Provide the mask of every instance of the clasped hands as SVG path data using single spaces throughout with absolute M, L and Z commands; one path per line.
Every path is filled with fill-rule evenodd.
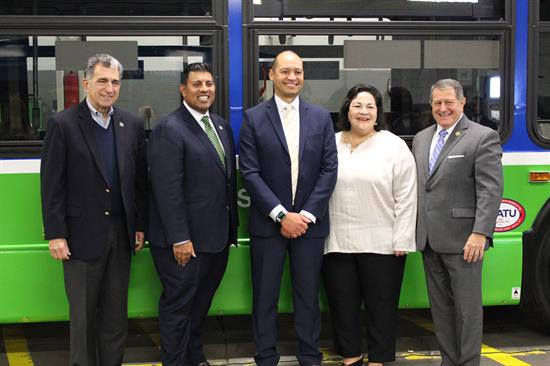
M 288 212 L 285 217 L 281 221 L 281 229 L 280 231 L 282 236 L 289 239 L 294 239 L 299 237 L 303 235 L 307 232 L 308 226 L 312 221 L 308 218 L 298 213 L 292 212 Z

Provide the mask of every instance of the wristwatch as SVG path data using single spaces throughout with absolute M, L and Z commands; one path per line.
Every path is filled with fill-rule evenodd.
M 279 222 L 281 222 L 284 218 L 286 215 L 287 214 L 283 211 L 281 211 L 276 217 L 276 221 Z

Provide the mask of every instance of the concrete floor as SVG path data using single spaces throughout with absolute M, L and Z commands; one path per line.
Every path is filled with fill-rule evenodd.
M 550 365 L 550 328 L 534 317 L 524 314 L 516 307 L 495 307 L 486 309 L 484 324 L 484 346 L 482 352 L 482 366 L 546 366 Z M 68 323 L 51 323 L 4 325 L 0 326 L 2 339 L 0 343 L 0 366 L 31 366 L 35 365 L 56 366 L 68 364 Z M 247 365 L 253 363 L 252 355 L 255 351 L 250 332 L 250 317 L 246 316 L 209 317 L 207 325 L 205 350 L 212 365 Z M 440 359 L 436 341 L 432 331 L 431 317 L 428 310 L 405 310 L 401 313 L 396 361 L 389 365 L 402 366 L 417 366 L 440 365 Z M 159 365 L 159 339 L 156 319 L 130 320 L 129 334 L 125 358 L 125 365 Z M 296 344 L 291 315 L 284 314 L 279 317 L 279 340 L 278 347 L 281 354 L 281 364 L 290 366 L 298 365 L 295 358 Z M 340 364 L 340 358 L 333 353 L 332 348 L 330 324 L 324 313 L 323 330 L 319 346 L 324 354 L 323 364 Z

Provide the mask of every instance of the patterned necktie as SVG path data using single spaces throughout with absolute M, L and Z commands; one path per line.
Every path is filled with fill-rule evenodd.
M 446 130 L 442 130 L 439 132 L 439 136 L 431 156 L 429 162 L 429 174 L 431 175 L 433 168 L 442 149 L 444 145 L 445 141 L 445 137 L 446 137 L 448 133 Z
M 201 118 L 201 122 L 203 123 L 205 127 L 205 131 L 209 139 L 213 145 L 222 163 L 222 164 L 226 169 L 225 155 L 222 147 L 214 130 L 210 121 L 209 117 L 205 115 Z
M 283 120 L 282 122 L 291 162 L 291 172 L 292 194 L 292 200 L 294 201 L 297 185 L 299 170 L 299 124 L 295 116 L 295 110 L 290 106 L 286 106 L 282 112 Z

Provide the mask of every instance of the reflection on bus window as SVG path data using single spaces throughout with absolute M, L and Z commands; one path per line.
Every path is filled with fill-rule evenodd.
M 429 101 L 430 86 L 438 79 L 454 78 L 462 83 L 467 101 L 465 112 L 471 119 L 494 129 L 499 128 L 503 114 L 503 97 L 500 89 L 503 70 L 500 58 L 500 38 L 496 36 L 456 36 L 340 35 L 263 35 L 259 36 L 258 85 L 258 101 L 265 100 L 273 96 L 273 88 L 267 73 L 272 57 L 284 49 L 292 49 L 303 58 L 306 83 L 301 94 L 305 98 L 328 109 L 336 122 L 338 111 L 347 90 L 358 82 L 372 84 L 383 93 L 386 128 L 401 136 L 411 136 L 433 123 Z M 468 59 L 461 56 L 468 53 Z
M 89 36 L 83 42 L 81 37 L 31 37 L 27 36 L 13 37 L 3 37 L 0 41 L 0 141 L 13 141 L 38 140 L 42 139 L 47 128 L 47 121 L 50 116 L 83 100 L 85 95 L 81 85 L 86 58 L 93 53 L 110 53 L 120 60 L 124 67 L 121 92 L 117 105 L 143 118 L 146 129 L 151 129 L 159 118 L 174 110 L 181 102 L 178 86 L 181 74 L 186 64 L 193 62 L 212 62 L 211 36 L 206 36 L 142 37 L 111 37 Z

